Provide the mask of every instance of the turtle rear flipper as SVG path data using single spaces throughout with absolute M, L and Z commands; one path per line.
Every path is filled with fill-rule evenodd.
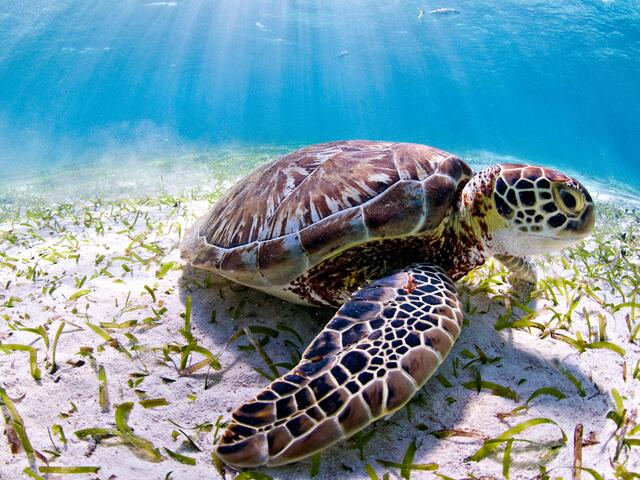
M 306 350 L 301 361 L 292 371 L 275 381 L 254 399 L 238 408 L 216 448 L 216 454 L 224 462 L 237 467 L 252 467 L 284 464 L 302 459 L 354 434 L 374 421 L 403 407 L 433 373 L 450 350 L 461 329 L 463 314 L 453 283 L 439 267 L 420 263 L 371 282 L 354 293 Z

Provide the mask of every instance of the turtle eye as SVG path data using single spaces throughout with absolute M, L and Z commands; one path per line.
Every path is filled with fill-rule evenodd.
M 561 209 L 570 214 L 578 214 L 584 207 L 585 202 L 584 197 L 578 190 L 570 186 L 565 185 L 561 185 L 555 190 L 556 196 L 556 203 Z
M 577 204 L 577 200 L 575 198 L 570 192 L 564 189 L 563 188 L 560 192 L 560 194 L 561 198 L 568 210 L 573 210 L 575 209 Z

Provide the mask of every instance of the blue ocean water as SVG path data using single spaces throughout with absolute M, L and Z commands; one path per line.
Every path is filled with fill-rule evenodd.
M 219 145 L 298 145 L 335 139 L 360 138 L 421 142 L 457 153 L 489 152 L 577 170 L 596 177 L 617 179 L 640 187 L 640 4 L 635 0 L 522 0 L 482 1 L 444 0 L 297 0 L 119 0 L 74 1 L 70 0 L 3 0 L 0 4 L 0 176 L 55 168 L 66 163 L 91 162 L 125 148 L 142 159 L 189 146 L 193 150 Z

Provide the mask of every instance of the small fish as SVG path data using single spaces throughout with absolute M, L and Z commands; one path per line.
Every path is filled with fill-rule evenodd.
M 419 20 L 423 18 L 425 14 L 425 13 L 424 9 L 420 8 L 419 11 L 417 18 Z
M 341 58 L 346 56 L 350 54 L 351 53 L 347 50 L 343 50 L 335 57 L 337 58 Z
M 438 8 L 428 12 L 429 14 L 436 15 L 444 15 L 453 14 L 457 15 L 461 12 L 453 8 Z

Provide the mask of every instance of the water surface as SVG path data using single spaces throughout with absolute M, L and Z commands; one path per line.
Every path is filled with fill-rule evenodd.
M 640 4 L 635 1 L 585 1 L 515 0 L 498 2 L 449 0 L 425 1 L 348 1 L 203 0 L 162 2 L 138 0 L 80 2 L 69 0 L 6 0 L 0 4 L 0 176 L 39 172 L 66 164 L 127 160 L 136 162 L 208 150 L 222 146 L 299 145 L 335 139 L 366 138 L 428 143 L 462 155 L 504 155 L 640 185 Z M 437 8 L 453 9 L 447 13 L 428 13 Z

